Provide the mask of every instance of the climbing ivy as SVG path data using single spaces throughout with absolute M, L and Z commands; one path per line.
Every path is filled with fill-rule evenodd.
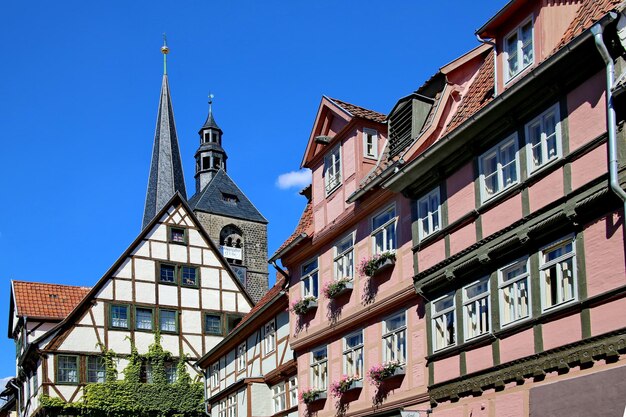
M 67 403 L 60 399 L 42 395 L 40 399 L 40 406 L 46 409 L 48 416 L 105 417 L 201 417 L 204 413 L 203 384 L 193 383 L 185 363 L 186 356 L 182 355 L 177 365 L 177 381 L 173 384 L 168 384 L 166 379 L 165 364 L 171 357 L 171 353 L 163 349 L 160 342 L 161 336 L 157 333 L 154 341 L 145 355 L 140 355 L 132 342 L 128 364 L 123 371 L 124 379 L 118 381 L 115 366 L 116 356 L 111 350 L 102 349 L 107 373 L 105 382 L 85 385 L 82 399 L 77 402 Z M 152 383 L 141 383 L 141 363 L 146 360 L 152 368 Z

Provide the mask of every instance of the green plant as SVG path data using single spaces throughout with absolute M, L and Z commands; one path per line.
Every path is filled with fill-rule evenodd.
M 372 277 L 384 263 L 388 260 L 396 261 L 396 253 L 389 251 L 388 251 L 375 255 L 369 259 L 366 258 L 362 259 L 359 265 L 358 270 L 361 276 L 367 276 Z

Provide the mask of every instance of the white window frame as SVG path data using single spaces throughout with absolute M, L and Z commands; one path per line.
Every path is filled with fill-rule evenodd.
M 431 191 L 419 199 L 417 201 L 418 231 L 418 236 L 420 240 L 442 229 L 441 202 L 441 198 L 440 187 L 438 186 Z M 427 211 L 423 213 L 421 209 L 424 202 L 428 208 Z M 436 207 L 431 207 L 431 203 L 434 198 L 436 198 Z M 424 230 L 424 225 L 423 227 L 424 220 L 426 221 L 428 230 Z M 437 226 L 434 226 L 436 222 Z
M 378 132 L 374 129 L 367 128 L 363 128 L 363 134 L 362 132 L 363 140 L 363 155 L 365 158 L 376 159 L 378 158 Z M 372 142 L 372 153 L 368 153 L 368 138 L 371 138 Z
M 223 398 L 219 403 L 218 408 L 218 417 L 226 417 L 227 415 L 227 398 Z
M 578 297 L 577 259 L 576 248 L 576 241 L 574 235 L 560 239 L 542 248 L 539 253 L 541 300 L 542 312 L 552 310 L 571 303 L 577 301 Z M 555 265 L 571 259 L 572 266 L 572 298 L 564 300 L 561 288 L 557 286 L 557 293 L 560 301 L 550 306 L 546 306 L 546 284 L 545 280 L 546 276 L 546 270 Z M 566 253 L 551 261 L 545 262 L 545 254 L 571 243 L 572 248 L 571 252 Z M 557 281 L 563 280 L 563 269 L 557 269 Z
M 227 414 L 226 412 L 227 417 L 237 417 L 237 393 L 228 396 L 227 410 Z
M 535 49 L 534 26 L 533 16 L 530 16 L 503 38 L 503 43 L 502 47 L 503 53 L 503 71 L 505 83 L 507 83 L 516 78 L 519 74 L 523 73 L 526 68 L 532 67 L 535 61 Z M 531 26 L 531 40 L 532 60 L 527 65 L 523 66 L 523 50 L 522 31 L 522 27 L 526 26 L 529 22 Z M 507 49 L 508 39 L 515 35 L 517 38 L 516 52 L 517 62 L 517 71 L 513 74 L 509 74 L 509 52 Z
M 345 278 L 353 279 L 354 275 L 354 253 L 355 233 L 352 232 L 339 241 L 337 243 L 334 247 L 334 259 L 333 263 L 334 269 L 334 277 L 336 281 Z M 340 252 L 339 248 L 349 241 L 351 243 L 348 248 Z M 343 268 L 339 267 L 342 263 Z
M 324 156 L 324 171 L 323 171 L 326 194 L 326 196 L 330 195 L 335 190 L 341 186 L 342 182 L 341 146 L 341 144 L 339 144 Z
M 298 381 L 297 376 L 293 376 L 287 381 L 288 388 L 289 408 L 294 407 L 298 405 Z
M 220 378 L 220 367 L 219 360 L 211 365 L 211 369 L 210 380 L 211 389 L 214 389 L 219 388 Z
M 451 292 L 436 299 L 431 302 L 431 314 L 432 346 L 433 352 L 443 350 L 458 344 L 458 331 L 457 327 L 458 321 L 456 315 L 456 300 L 455 293 Z M 448 342 L 446 337 L 447 335 L 447 317 L 448 313 L 452 313 L 453 329 L 453 342 Z M 444 331 L 443 338 L 445 344 L 441 346 L 437 346 L 437 321 L 442 320 L 442 325 L 441 327 Z M 445 308 L 440 311 L 435 311 L 435 304 L 450 297 L 452 300 L 452 306 Z
M 392 315 L 383 320 L 382 326 L 382 340 L 383 362 L 397 361 L 401 364 L 405 364 L 407 360 L 407 318 L 406 311 L 404 311 Z M 388 323 L 401 316 L 404 318 L 404 325 L 390 330 L 388 327 Z M 398 341 L 400 337 L 403 341 L 402 352 L 397 352 Z M 399 335 L 403 334 L 402 337 Z
M 302 264 L 301 269 L 301 291 L 302 297 L 313 296 L 318 299 L 319 295 L 319 258 L 315 257 Z M 305 267 L 313 263 L 314 261 L 317 264 L 315 268 L 305 274 Z M 310 290 L 307 290 L 307 285 L 309 286 Z
M 276 350 L 276 323 L 274 319 L 272 319 L 264 325 L 263 330 L 264 328 L 264 340 L 263 345 L 264 351 L 264 355 L 268 355 Z
M 327 345 L 311 350 L 311 361 L 310 365 L 311 383 L 311 387 L 319 390 L 326 391 L 328 384 L 328 349 Z M 325 355 L 323 359 L 317 360 L 315 358 L 315 353 L 320 351 L 324 351 Z M 318 370 L 318 374 L 316 377 L 316 368 Z
M 285 386 L 285 382 L 281 382 L 271 387 L 272 395 L 273 413 L 275 414 L 287 409 L 287 398 Z
M 520 178 L 519 150 L 517 133 L 513 133 L 485 152 L 480 155 L 479 160 L 479 178 L 481 202 L 483 203 L 497 196 L 509 188 L 519 183 Z M 515 153 L 515 159 L 508 164 L 514 163 L 515 167 L 516 179 L 508 184 L 505 184 L 504 177 L 504 172 L 502 162 L 500 157 L 502 149 L 512 145 L 514 147 Z M 489 195 L 486 189 L 485 172 L 485 159 L 495 155 L 497 163 L 496 171 L 488 175 L 495 175 L 497 183 L 498 189 Z
M 526 152 L 527 158 L 527 166 L 529 175 L 536 173 L 552 162 L 562 157 L 562 142 L 561 123 L 559 105 L 557 102 L 525 125 Z M 533 155 L 533 145 L 530 139 L 531 126 L 540 124 L 541 137 L 538 146 L 540 147 L 542 156 L 542 163 L 535 166 Z M 545 119 L 551 115 L 555 118 L 555 143 L 556 151 L 554 156 L 550 158 L 548 154 L 548 148 L 546 132 Z
M 513 262 L 503 267 L 498 269 L 498 287 L 500 310 L 500 324 L 502 328 L 528 319 L 532 317 L 532 298 L 530 268 L 529 257 L 524 257 Z M 520 306 L 519 303 L 520 298 L 519 295 L 520 290 L 519 285 L 522 281 L 526 281 L 526 290 L 527 296 L 526 301 L 527 315 L 522 317 L 519 313 Z M 506 287 L 513 287 L 509 294 L 515 293 L 509 296 L 513 302 L 512 307 L 514 312 L 509 321 L 505 321 L 505 312 L 511 304 L 507 304 L 504 299 L 504 292 Z M 526 272 L 516 276 L 508 280 L 505 280 L 505 275 L 508 270 L 519 269 L 522 265 L 526 267 Z
M 363 379 L 364 367 L 364 334 L 363 329 L 348 335 L 343 338 L 343 353 L 342 357 L 343 365 L 343 373 L 349 377 L 355 377 L 359 379 Z M 348 339 L 356 336 L 360 336 L 360 341 L 361 343 L 351 347 L 348 347 Z M 355 372 L 349 371 L 349 360 L 352 359 L 353 365 Z M 360 366 L 359 363 L 359 358 L 360 360 Z
M 371 218 L 371 226 L 372 230 L 371 234 L 372 248 L 372 254 L 374 255 L 389 251 L 390 252 L 395 252 L 397 248 L 398 236 L 397 223 L 398 217 L 395 204 L 393 204 L 380 211 Z M 393 215 L 391 219 L 374 229 L 374 220 L 379 217 L 388 213 L 393 211 Z M 388 227 L 392 225 L 394 232 L 393 231 L 394 236 L 393 247 L 388 247 Z M 381 251 L 377 251 L 376 240 L 376 236 L 382 233 L 383 239 L 383 247 Z
M 246 343 L 245 341 L 237 346 L 237 372 L 242 372 L 246 370 L 247 362 L 247 350 Z
M 462 288 L 462 306 L 464 329 L 464 341 L 472 340 L 491 333 L 492 332 L 491 315 L 491 304 L 490 300 L 491 296 L 490 285 L 490 276 L 486 276 L 463 287 Z M 471 318 L 469 311 L 469 307 L 473 307 L 477 313 L 477 321 L 480 317 L 480 307 L 484 306 L 486 304 L 486 313 L 485 322 L 481 324 L 487 328 L 482 330 L 484 331 L 471 335 L 470 334 L 470 326 Z M 469 288 L 482 283 L 486 283 L 486 292 L 483 292 L 478 295 L 468 298 L 466 290 Z

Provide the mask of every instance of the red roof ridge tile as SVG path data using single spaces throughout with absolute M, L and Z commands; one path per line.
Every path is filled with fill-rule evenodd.
M 384 123 L 387 117 L 385 114 L 377 112 L 373 110 L 365 108 L 361 106 L 356 105 L 334 98 L 326 97 L 331 101 L 338 105 L 351 114 L 356 117 L 360 117 L 366 119 L 380 123 Z

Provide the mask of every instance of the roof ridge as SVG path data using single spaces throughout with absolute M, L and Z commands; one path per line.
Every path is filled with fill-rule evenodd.
M 11 280 L 12 283 L 24 283 L 28 284 L 47 285 L 55 285 L 67 287 L 78 288 L 90 289 L 91 287 L 80 285 L 65 284 L 57 283 L 46 282 L 36 281 L 14 280 Z
M 376 113 L 381 116 L 387 117 L 387 115 L 383 113 L 358 105 L 342 100 L 326 96 L 327 98 L 344 109 L 345 110 L 350 114 L 358 117 L 358 115 L 356 115 L 348 109 L 347 109 L 340 105 L 343 104 L 359 108 L 360 109 L 375 113 Z

